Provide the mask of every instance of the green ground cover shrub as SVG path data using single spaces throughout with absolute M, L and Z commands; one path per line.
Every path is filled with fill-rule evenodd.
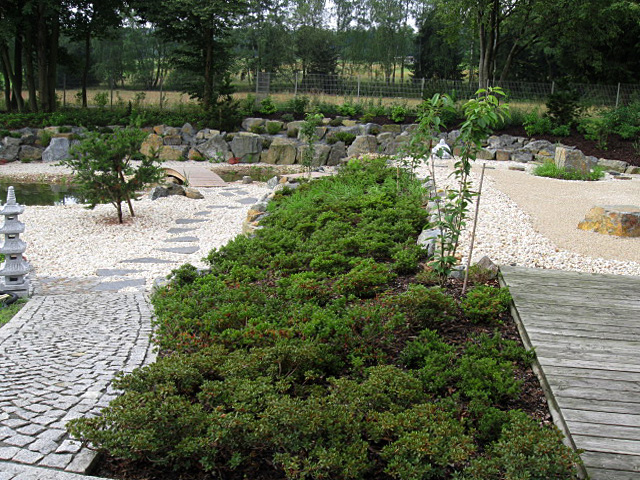
M 547 161 L 542 164 L 537 166 L 532 172 L 535 175 L 545 177 L 567 180 L 588 181 L 596 181 L 600 179 L 604 176 L 604 170 L 600 167 L 596 166 L 589 172 L 585 174 L 573 170 L 569 170 L 556 166 L 553 161 Z
M 282 190 L 269 205 L 263 228 L 253 238 L 239 237 L 208 255 L 209 273 L 200 273 L 191 265 L 175 270 L 171 283 L 153 294 L 156 317 L 155 340 L 164 353 L 158 362 L 118 378 L 115 387 L 124 391 L 99 417 L 74 420 L 70 425 L 71 433 L 118 457 L 150 463 L 177 475 L 204 471 L 227 478 L 256 478 L 264 475 L 290 479 L 452 479 L 459 475 L 473 476 L 483 463 L 503 472 L 524 447 L 510 432 L 521 424 L 502 406 L 520 392 L 514 373 L 532 359 L 524 349 L 496 335 L 447 340 L 443 333 L 461 321 L 473 329 L 472 320 L 462 317 L 460 303 L 441 287 L 432 288 L 413 282 L 413 274 L 396 273 L 397 251 L 416 239 L 427 220 L 420 184 L 408 173 L 387 167 L 384 159 L 352 161 L 336 176 L 305 183 L 295 190 Z M 552 429 L 526 430 L 529 441 L 555 445 L 554 449 L 534 454 L 536 462 L 562 466 L 570 457 Z M 485 456 L 499 447 L 507 451 L 498 459 Z M 419 262 L 425 262 L 424 252 L 417 252 Z

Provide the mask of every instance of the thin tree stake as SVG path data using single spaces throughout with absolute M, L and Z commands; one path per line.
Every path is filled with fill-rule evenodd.
M 463 295 L 466 291 L 467 284 L 469 272 L 473 250 L 475 237 L 476 228 L 478 219 L 480 200 L 481 196 L 486 163 L 483 163 L 482 168 L 477 200 L 473 226 L 472 230 L 471 239 L 464 279 L 462 290 Z

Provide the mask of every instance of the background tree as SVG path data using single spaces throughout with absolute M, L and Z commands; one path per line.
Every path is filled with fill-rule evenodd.
M 415 42 L 415 52 L 413 70 L 414 78 L 438 78 L 459 80 L 462 76 L 462 63 L 463 59 L 462 50 L 459 45 L 452 44 L 441 34 L 435 11 L 426 10 L 419 24 L 419 30 Z

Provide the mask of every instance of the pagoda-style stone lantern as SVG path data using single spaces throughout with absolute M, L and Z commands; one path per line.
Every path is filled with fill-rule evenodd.
M 31 269 L 27 261 L 23 258 L 23 254 L 26 249 L 26 243 L 18 237 L 23 233 L 25 228 L 23 223 L 18 220 L 18 215 L 24 212 L 24 206 L 17 204 L 13 187 L 11 185 L 8 190 L 7 201 L 0 211 L 0 215 L 4 216 L 4 223 L 0 230 L 0 235 L 4 235 L 4 241 L 0 249 L 0 253 L 5 254 L 5 261 L 0 267 L 0 277 L 4 277 L 3 283 L 0 287 L 4 292 L 13 293 L 21 297 L 28 296 L 29 290 L 29 279 L 25 277 Z

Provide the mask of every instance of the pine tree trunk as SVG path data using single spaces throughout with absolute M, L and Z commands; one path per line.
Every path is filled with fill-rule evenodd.
M 85 53 L 84 64 L 82 74 L 82 107 L 87 108 L 88 104 L 87 97 L 87 92 L 88 74 L 90 66 L 90 42 L 91 38 L 90 31 L 90 27 L 85 34 Z

